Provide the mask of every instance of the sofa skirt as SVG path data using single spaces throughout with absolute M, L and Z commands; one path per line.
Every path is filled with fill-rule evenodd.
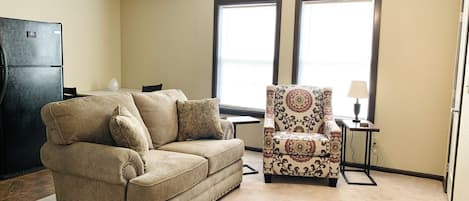
M 180 194 L 169 200 L 172 201 L 184 201 L 188 200 L 201 201 L 217 200 L 234 189 L 239 186 L 242 181 L 242 174 L 243 176 L 242 167 L 242 160 L 239 160 L 227 167 L 210 176 L 198 184 L 187 191 Z
M 55 187 L 57 201 L 114 201 L 139 200 L 139 195 L 126 195 L 126 185 L 117 185 L 72 175 L 58 173 L 52 170 Z M 234 189 L 239 186 L 242 181 L 242 160 L 238 160 L 229 166 L 208 177 L 190 189 L 170 199 L 172 201 L 177 201 L 198 200 L 202 201 L 217 200 Z
M 111 184 L 104 182 L 100 181 L 72 175 L 59 173 L 54 171 L 52 171 L 57 201 L 108 201 L 125 201 L 126 186 L 124 185 Z

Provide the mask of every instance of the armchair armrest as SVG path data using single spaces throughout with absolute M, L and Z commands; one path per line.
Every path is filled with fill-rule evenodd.
M 264 157 L 267 156 L 272 156 L 273 146 L 273 134 L 275 131 L 275 124 L 273 119 L 266 117 L 264 120 L 264 144 L 263 151 Z
M 340 170 L 341 155 L 342 135 L 342 131 L 333 119 L 328 121 L 325 121 L 325 129 L 324 131 L 326 136 L 329 138 L 330 142 L 330 170 L 329 177 L 332 178 L 338 178 L 338 177 Z
M 336 120 L 328 120 L 330 121 L 325 121 L 325 129 L 324 131 L 326 136 L 328 136 L 330 138 L 334 136 L 334 137 L 338 135 L 339 138 L 341 138 L 342 131 L 335 121 Z
M 144 172 L 144 165 L 142 160 L 138 153 L 131 149 L 98 144 L 81 142 L 75 143 L 68 145 L 57 145 L 47 141 L 41 148 L 41 158 L 43 165 L 54 171 L 71 175 L 84 177 L 90 179 L 97 180 L 113 184 L 125 184 L 131 179 L 143 174 Z
M 273 162 L 272 158 L 273 154 L 273 134 L 275 131 L 274 108 L 274 95 L 275 87 L 273 86 L 268 86 L 267 88 L 266 99 L 266 108 L 264 118 L 264 135 L 263 158 L 263 171 L 265 175 L 268 175 L 273 173 Z
M 221 128 L 222 128 L 224 134 L 222 139 L 225 140 L 229 139 L 233 139 L 234 137 L 234 128 L 233 124 L 229 121 L 224 119 L 220 119 Z
M 264 120 L 264 145 L 263 150 L 264 156 L 272 156 L 273 146 L 273 134 L 275 131 L 275 124 L 274 119 L 266 117 Z
M 275 123 L 273 118 L 268 118 L 267 116 L 264 120 L 264 129 L 268 128 L 275 129 Z
M 264 120 L 264 136 L 263 157 L 263 170 L 264 174 L 272 174 L 273 172 L 273 162 L 272 158 L 273 154 L 273 134 L 275 131 L 275 124 L 273 119 L 266 116 Z

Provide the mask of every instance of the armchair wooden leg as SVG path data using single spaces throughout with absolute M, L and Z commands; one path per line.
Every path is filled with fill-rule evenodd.
M 264 174 L 264 177 L 265 183 L 271 183 L 271 181 L 272 175 L 268 174 Z
M 338 179 L 336 178 L 329 178 L 329 186 L 332 187 L 336 187 Z

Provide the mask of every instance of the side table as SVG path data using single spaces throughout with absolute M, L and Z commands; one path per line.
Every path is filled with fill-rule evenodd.
M 343 176 L 347 184 L 362 185 L 371 185 L 375 186 L 378 184 L 374 180 L 370 175 L 371 164 L 371 160 L 372 136 L 373 132 L 379 132 L 380 130 L 379 128 L 375 127 L 373 123 L 369 121 L 365 120 L 361 120 L 361 122 L 353 122 L 350 118 L 345 120 L 341 120 L 342 128 L 342 150 L 341 154 L 342 158 L 341 162 L 341 166 L 340 168 Z M 347 166 L 346 161 L 346 150 L 347 130 L 353 131 L 366 132 L 365 154 L 363 168 L 361 169 L 346 169 Z M 354 182 L 350 182 L 347 177 L 345 173 L 347 171 L 360 172 L 364 172 L 369 179 L 371 183 Z
M 239 124 L 247 124 L 260 123 L 260 120 L 256 118 L 249 116 L 229 116 L 225 118 L 225 119 L 229 121 L 233 124 L 234 128 L 234 134 L 233 132 L 234 138 L 237 138 L 236 132 L 237 132 L 236 126 Z M 243 167 L 245 167 L 251 170 L 250 172 L 244 172 L 243 175 L 256 174 L 260 173 L 258 171 L 247 164 L 243 164 Z

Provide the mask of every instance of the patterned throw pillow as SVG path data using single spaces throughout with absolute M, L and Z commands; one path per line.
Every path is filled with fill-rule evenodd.
M 223 131 L 220 124 L 219 109 L 219 103 L 217 99 L 204 99 L 202 100 L 197 100 L 177 101 L 178 119 L 178 140 L 181 141 L 190 139 L 192 140 L 204 138 L 209 138 L 222 139 L 223 135 Z
M 145 133 L 144 129 L 139 122 L 129 111 L 126 107 L 118 105 L 113 112 L 112 116 L 109 122 L 109 127 L 112 137 L 118 146 L 129 148 L 134 150 L 139 153 L 143 157 L 147 153 L 149 149 L 149 145 L 145 137 Z

